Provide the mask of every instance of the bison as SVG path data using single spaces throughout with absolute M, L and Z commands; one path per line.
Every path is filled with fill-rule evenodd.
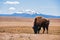
M 38 32 L 38 35 L 41 29 L 42 27 L 43 29 L 43 33 L 44 33 L 46 28 L 48 34 L 49 21 L 49 20 L 40 16 L 39 16 L 35 18 L 34 21 L 33 29 L 35 34 L 37 34 Z

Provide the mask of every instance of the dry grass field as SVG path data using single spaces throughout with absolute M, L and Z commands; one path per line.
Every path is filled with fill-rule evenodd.
M 34 19 L 32 18 L 25 18 L 19 17 L 21 18 L 17 17 L 0 17 L 0 40 L 60 40 L 60 19 L 55 18 L 57 19 L 50 18 L 49 21 L 50 19 L 49 32 L 47 35 L 46 32 L 43 34 L 42 33 L 42 29 L 40 33 L 41 34 L 34 34 L 33 29 L 32 30 Z

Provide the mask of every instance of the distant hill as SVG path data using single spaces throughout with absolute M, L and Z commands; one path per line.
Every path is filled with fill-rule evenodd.
M 15 13 L 11 14 L 0 14 L 0 16 L 13 16 L 22 17 L 33 18 L 37 16 L 42 16 L 48 18 L 60 18 L 60 16 L 55 16 L 42 14 L 40 13 L 41 14 L 36 13 L 32 14 L 24 13 Z

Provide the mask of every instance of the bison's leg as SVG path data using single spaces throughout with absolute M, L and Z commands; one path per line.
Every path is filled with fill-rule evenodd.
M 43 28 L 43 34 L 45 31 L 45 25 Z
M 36 27 L 34 30 L 35 35 L 36 33 L 37 35 L 38 30 Z
M 46 24 L 47 35 L 48 33 L 49 22 Z
M 48 26 L 46 26 L 47 33 L 48 35 Z
M 48 30 L 49 24 L 50 22 L 48 20 L 47 28 L 47 32 L 48 34 Z
M 41 27 L 39 27 L 38 30 L 38 35 L 41 29 Z

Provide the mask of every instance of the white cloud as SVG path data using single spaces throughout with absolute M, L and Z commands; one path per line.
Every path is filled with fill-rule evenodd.
M 17 1 L 8 1 L 4 2 L 4 4 L 19 4 L 19 2 Z
M 24 10 L 27 12 L 36 12 L 34 10 L 26 9 L 28 10 Z
M 17 12 L 15 13 L 20 13 L 20 14 L 25 12 Z
M 9 10 L 15 10 L 17 8 L 11 7 L 10 6 Z
M 20 13 L 20 14 L 24 13 L 31 14 L 31 15 L 37 13 L 39 13 L 34 10 L 28 9 L 25 10 L 16 12 L 16 13 Z
M 33 14 L 38 13 L 34 10 L 28 9 L 24 11 L 29 14 Z

